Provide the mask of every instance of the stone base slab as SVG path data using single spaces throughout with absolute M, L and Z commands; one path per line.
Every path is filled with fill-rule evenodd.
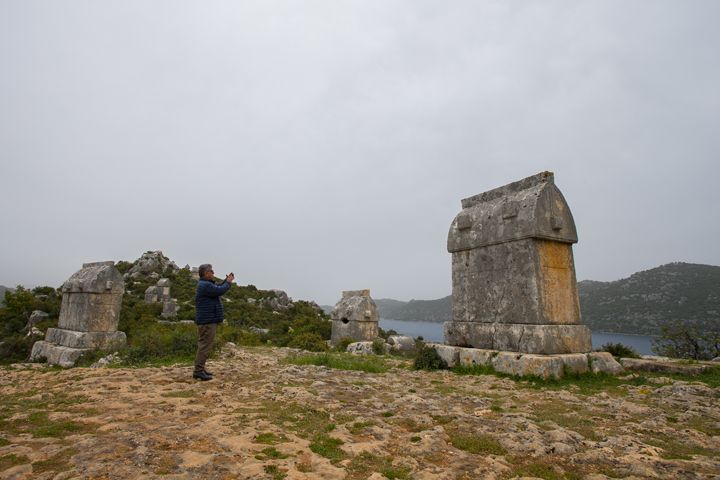
M 440 344 L 427 344 L 435 349 L 438 354 L 451 368 L 458 365 L 467 367 L 478 366 L 490 366 L 498 372 L 516 376 L 535 376 L 545 378 L 561 378 L 568 373 L 577 374 L 590 372 L 597 373 L 601 372 L 615 374 L 623 372 L 623 367 L 608 352 L 593 352 L 585 354 L 556 354 L 552 355 L 532 354 L 460 347 Z
M 534 354 L 560 354 L 585 353 L 592 351 L 591 334 L 589 328 L 583 325 L 542 325 L 520 324 L 481 323 L 475 322 L 444 322 L 444 336 L 445 344 L 465 347 Z
M 58 345 L 45 341 L 37 341 L 33 346 L 29 361 L 34 362 L 45 360 L 49 365 L 58 365 L 65 368 L 73 367 L 77 361 L 83 354 L 92 349 L 79 349 Z
M 126 335 L 123 331 L 105 332 L 82 332 L 57 328 L 48 328 L 45 340 L 52 343 L 62 346 L 79 349 L 92 349 L 113 350 L 121 348 L 126 345 Z
M 710 369 L 712 365 L 695 364 L 691 365 L 687 364 L 683 364 L 676 361 L 663 361 L 647 359 L 625 358 L 621 358 L 620 362 L 625 369 L 636 371 L 642 371 L 694 375 L 698 375 L 703 373 Z

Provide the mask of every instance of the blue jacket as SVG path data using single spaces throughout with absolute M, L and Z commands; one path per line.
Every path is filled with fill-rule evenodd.
M 195 321 L 197 325 L 216 323 L 222 323 L 224 318 L 224 312 L 220 297 L 229 290 L 232 284 L 225 281 L 218 286 L 214 282 L 204 279 L 200 279 L 198 283 L 195 297 L 196 311 L 196 317 Z

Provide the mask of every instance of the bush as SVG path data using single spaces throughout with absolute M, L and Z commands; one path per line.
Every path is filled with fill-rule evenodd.
M 640 358 L 640 356 L 636 350 L 631 347 L 625 345 L 621 343 L 608 343 L 601 346 L 600 351 L 604 351 L 610 353 L 615 357 L 632 358 Z
M 386 344 L 384 339 L 382 338 L 375 338 L 372 343 L 372 349 L 374 354 L 377 355 L 383 355 L 386 353 L 385 346 Z
M 338 352 L 346 352 L 349 345 L 354 342 L 353 340 L 347 337 L 342 337 L 339 341 L 335 348 Z
M 720 326 L 710 327 L 697 322 L 687 321 L 688 322 L 668 323 L 661 327 L 661 335 L 653 343 L 652 349 L 654 353 L 663 356 L 699 360 L 709 360 L 720 355 Z
M 413 368 L 417 370 L 421 369 L 428 370 L 447 369 L 448 367 L 447 362 L 441 358 L 434 348 L 424 345 L 418 352 L 414 362 Z
M 192 360 L 196 352 L 197 344 L 197 334 L 195 325 L 177 324 L 179 325 L 149 324 L 141 335 L 136 333 L 127 349 L 123 352 L 123 356 L 127 363 L 139 363 L 158 360 Z
M 319 335 L 315 333 L 306 332 L 292 337 L 287 346 L 304 350 L 320 352 L 327 351 L 329 348 L 325 340 Z

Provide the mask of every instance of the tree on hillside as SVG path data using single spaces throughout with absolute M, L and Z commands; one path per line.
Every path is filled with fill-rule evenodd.
M 666 323 L 661 326 L 661 334 L 653 343 L 652 349 L 655 354 L 669 357 L 699 360 L 708 360 L 720 356 L 720 325 L 710 326 L 694 321 L 687 321 L 675 323 Z

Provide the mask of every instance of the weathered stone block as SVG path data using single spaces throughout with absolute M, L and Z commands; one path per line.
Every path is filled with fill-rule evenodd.
M 692 375 L 698 375 L 710 369 L 711 365 L 696 365 L 682 364 L 671 361 L 661 361 L 645 359 L 627 358 L 621 358 L 619 362 L 625 369 L 636 371 L 643 371 L 669 373 Z
M 348 345 L 345 352 L 357 355 L 371 355 L 375 354 L 372 341 L 364 341 L 360 342 L 355 342 Z M 383 343 L 383 353 L 388 353 L 390 347 L 387 343 Z
M 370 296 L 369 290 L 361 290 L 357 291 L 344 291 L 342 299 L 336 304 L 331 314 L 332 325 L 331 336 L 331 345 L 336 345 L 344 338 L 348 338 L 354 341 L 373 341 L 378 335 L 379 314 L 375 303 Z
M 392 335 L 388 337 L 387 342 L 390 346 L 390 349 L 394 351 L 405 352 L 411 351 L 415 349 L 415 341 L 412 337 L 408 336 L 400 335 Z
M 587 356 L 584 354 L 564 354 L 557 356 L 563 361 L 565 370 L 566 372 L 574 374 L 578 374 L 587 373 L 589 370 L 589 362 Z
M 94 349 L 109 350 L 121 348 L 126 344 L 126 337 L 125 333 L 120 331 L 110 332 L 83 332 L 54 328 L 48 328 L 46 335 L 46 341 L 71 348 L 86 349 Z
M 545 379 L 552 378 L 558 379 L 564 377 L 564 364 L 561 358 L 554 356 L 527 354 L 523 354 L 518 360 L 518 365 L 517 370 L 521 376 L 537 376 Z
M 591 332 L 585 325 L 539 325 L 517 324 L 493 324 L 469 322 L 445 322 L 444 327 L 445 344 L 504 351 L 544 354 L 561 354 L 591 351 Z
M 573 256 L 571 244 L 577 242 L 577 234 L 571 212 L 549 171 L 462 200 L 462 210 L 453 221 L 448 236 L 448 251 L 452 254 L 453 320 L 445 326 L 445 343 L 452 345 L 543 354 L 583 353 L 591 350 L 590 333 L 581 323 Z
M 85 352 L 90 351 L 89 349 L 79 349 L 58 345 L 45 341 L 37 341 L 33 346 L 30 356 L 30 362 L 46 361 L 49 365 L 58 365 L 65 368 L 71 368 Z
M 622 373 L 624 370 L 621 364 L 617 362 L 609 352 L 592 352 L 587 354 L 592 372 L 596 373 L 605 372 L 603 373 L 617 374 Z
M 175 299 L 171 299 L 163 302 L 163 310 L 161 314 L 161 317 L 166 319 L 171 318 L 176 318 L 179 308 Z
M 497 353 L 497 351 L 471 348 L 459 348 L 459 365 L 467 367 L 476 366 L 487 366 L 492 364 L 492 359 Z
M 461 349 L 458 347 L 448 345 L 438 344 L 429 344 L 427 345 L 435 349 L 438 354 L 447 364 L 451 368 L 459 364 L 459 354 Z
M 492 360 L 492 365 L 495 370 L 499 372 L 511 375 L 519 375 L 520 373 L 518 369 L 519 362 L 518 361 L 522 354 L 513 352 L 499 352 Z
M 123 277 L 111 261 L 84 264 L 82 269 L 71 276 L 62 287 L 63 294 L 58 324 L 59 328 L 49 328 L 44 342 L 36 342 L 31 353 L 31 359 L 45 359 L 51 364 L 56 364 L 66 367 L 72 366 L 82 353 L 90 349 L 112 349 L 122 347 L 126 341 L 126 334 L 117 330 L 124 289 Z

